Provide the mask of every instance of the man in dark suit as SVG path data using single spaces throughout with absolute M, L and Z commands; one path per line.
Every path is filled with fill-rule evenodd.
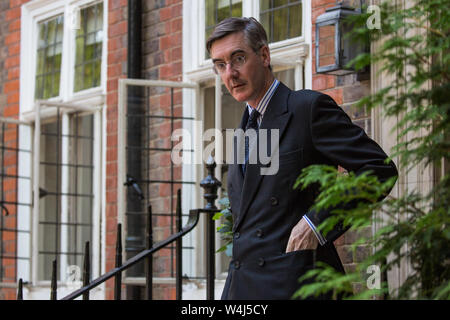
M 250 151 L 253 147 L 245 144 L 245 164 L 234 163 L 229 166 L 228 179 L 228 191 L 233 219 L 233 255 L 223 293 L 221 299 L 290 299 L 299 286 L 298 279 L 307 270 L 314 267 L 314 261 L 323 261 L 340 271 L 344 270 L 333 243 L 345 230 L 340 224 L 324 237 L 315 229 L 331 213 L 308 211 L 318 193 L 313 190 L 293 189 L 293 184 L 303 168 L 313 164 L 325 164 L 342 167 L 357 174 L 370 170 L 382 181 L 398 173 L 393 163 L 387 164 L 383 161 L 388 157 L 379 146 L 365 134 L 361 128 L 353 124 L 347 115 L 329 96 L 310 90 L 293 91 L 274 78 L 270 64 L 270 54 L 264 29 L 254 18 L 229 18 L 218 24 L 206 44 L 216 70 L 232 96 L 238 101 L 248 102 L 239 128 L 245 130 L 278 130 L 278 171 L 274 174 L 261 175 L 262 164 L 248 161 Z

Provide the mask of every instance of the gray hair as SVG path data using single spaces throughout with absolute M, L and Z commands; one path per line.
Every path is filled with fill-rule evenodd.
M 216 26 L 213 32 L 207 41 L 206 46 L 209 54 L 213 43 L 213 42 L 233 33 L 240 32 L 244 32 L 244 38 L 249 46 L 257 53 L 260 48 L 265 45 L 268 45 L 267 36 L 266 32 L 263 27 L 255 18 L 251 17 L 249 18 L 245 17 L 239 18 L 235 17 L 231 17 L 223 20 Z

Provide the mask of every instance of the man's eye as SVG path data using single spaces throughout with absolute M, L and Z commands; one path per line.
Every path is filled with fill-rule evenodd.
M 224 63 L 216 63 L 215 66 L 217 70 L 222 70 L 226 68 L 226 64 Z
M 240 64 L 244 63 L 245 61 L 245 56 L 237 56 L 233 59 L 235 63 Z

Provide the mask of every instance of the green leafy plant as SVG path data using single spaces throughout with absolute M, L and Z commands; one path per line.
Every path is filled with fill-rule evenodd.
M 230 257 L 232 256 L 232 244 L 233 234 L 232 230 L 233 222 L 229 199 L 225 192 L 225 196 L 218 201 L 221 207 L 220 206 L 221 211 L 217 213 L 213 216 L 213 220 L 219 220 L 223 218 L 223 223 L 217 228 L 217 232 L 221 233 L 221 240 L 224 241 L 224 245 L 219 248 L 216 252 L 221 252 L 225 251 L 226 255 Z
M 325 264 L 318 264 L 316 269 L 308 272 L 300 280 L 314 277 L 316 281 L 299 289 L 293 297 L 306 298 L 331 290 L 335 297 L 340 293 L 346 293 L 349 299 L 365 299 L 386 296 L 391 299 L 450 299 L 450 123 L 450 16 L 448 0 L 411 0 L 407 7 L 399 7 L 392 1 L 385 1 L 380 5 L 381 29 L 367 29 L 366 22 L 371 14 L 362 14 L 352 22 L 356 24 L 352 37 L 379 43 L 379 48 L 374 52 L 360 55 L 351 63 L 359 70 L 374 62 L 381 67 L 380 74 L 393 80 L 382 89 L 360 100 L 357 106 L 371 110 L 377 108 L 387 117 L 394 117 L 398 120 L 393 129 L 399 142 L 394 147 L 392 156 L 397 158 L 400 175 L 407 174 L 415 170 L 420 179 L 424 168 L 434 167 L 435 176 L 428 190 L 416 190 L 408 187 L 397 197 L 388 196 L 384 201 L 378 202 L 380 196 L 392 187 L 393 180 L 381 182 L 369 173 L 356 176 L 352 173 L 343 174 L 333 167 L 323 166 L 311 166 L 304 169 L 298 179 L 295 187 L 306 188 L 314 183 L 320 185 L 320 193 L 312 209 L 317 211 L 351 203 L 359 203 L 350 209 L 332 209 L 332 216 L 318 227 L 325 234 L 339 222 L 357 232 L 375 223 L 380 226 L 371 236 L 361 237 L 351 246 L 354 251 L 361 243 L 372 247 L 372 254 L 345 275 L 339 274 Z M 405 280 L 395 288 L 383 278 L 378 289 L 368 288 L 367 267 L 378 266 L 383 275 L 406 261 L 410 264 L 410 271 Z M 359 283 L 359 290 L 354 289 Z

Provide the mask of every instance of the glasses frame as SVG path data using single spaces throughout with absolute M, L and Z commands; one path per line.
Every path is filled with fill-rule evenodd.
M 217 71 L 216 63 L 213 64 L 213 70 L 217 75 L 221 75 L 226 72 L 226 67 L 229 63 L 231 69 L 238 70 L 246 63 L 248 59 L 247 59 L 246 55 L 243 54 L 239 54 L 232 57 L 229 62 L 222 61 L 218 63 L 224 63 L 225 65 L 225 67 L 223 71 L 222 72 L 218 70 Z M 235 61 L 239 58 L 243 58 L 243 62 L 239 62 Z

